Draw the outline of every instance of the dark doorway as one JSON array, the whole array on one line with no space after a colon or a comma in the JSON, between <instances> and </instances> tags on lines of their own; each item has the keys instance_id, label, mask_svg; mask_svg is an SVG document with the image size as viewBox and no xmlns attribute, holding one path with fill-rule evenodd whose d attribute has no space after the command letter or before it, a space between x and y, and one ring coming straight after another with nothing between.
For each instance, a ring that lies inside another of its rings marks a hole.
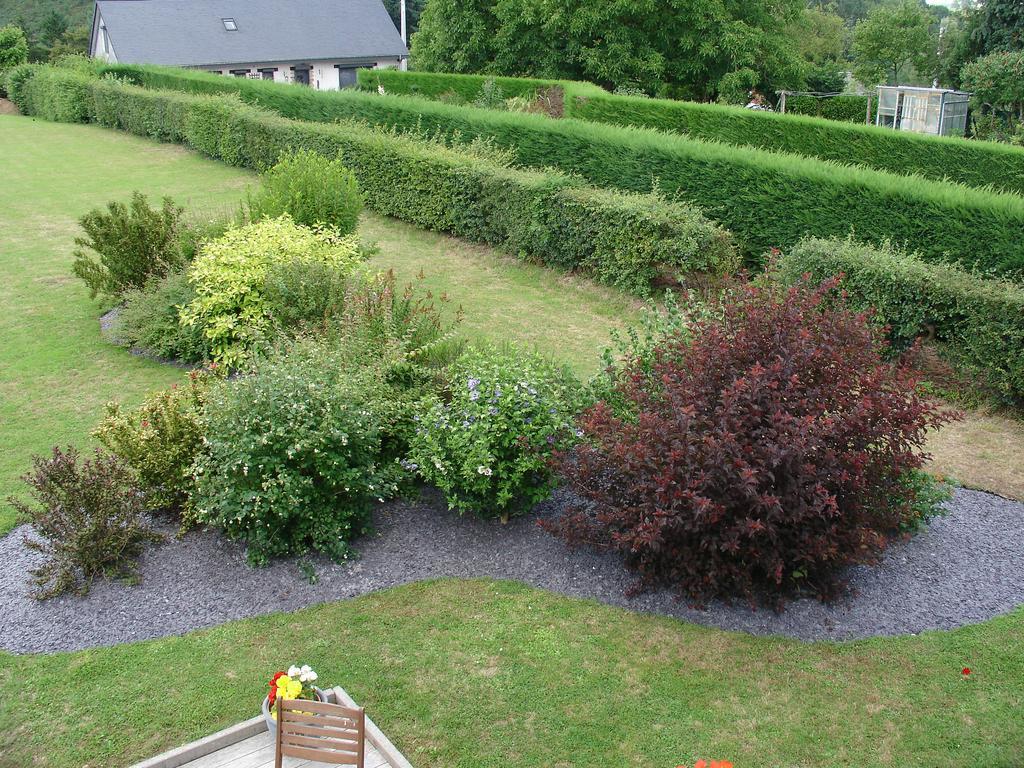
<instances>
[{"instance_id":1,"label":"dark doorway","mask_svg":"<svg viewBox=\"0 0 1024 768\"><path fill-rule=\"evenodd\" d=\"M268 80L273 80L275 75L276 69L260 69L261 79Z\"/></svg>"},{"instance_id":2,"label":"dark doorway","mask_svg":"<svg viewBox=\"0 0 1024 768\"><path fill-rule=\"evenodd\" d=\"M294 67L294 83L309 86L310 84L310 68L306 67Z\"/></svg>"}]
</instances>

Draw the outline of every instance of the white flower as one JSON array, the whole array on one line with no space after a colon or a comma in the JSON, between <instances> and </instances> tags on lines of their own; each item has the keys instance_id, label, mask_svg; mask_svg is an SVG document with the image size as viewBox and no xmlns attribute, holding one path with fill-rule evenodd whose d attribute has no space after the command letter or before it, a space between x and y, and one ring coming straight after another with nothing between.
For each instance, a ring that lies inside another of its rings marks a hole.
<instances>
[{"instance_id":1,"label":"white flower","mask_svg":"<svg viewBox=\"0 0 1024 768\"><path fill-rule=\"evenodd\" d=\"M300 672L304 674L307 674L312 671L310 666L308 665L304 665L300 668Z\"/></svg>"},{"instance_id":2,"label":"white flower","mask_svg":"<svg viewBox=\"0 0 1024 768\"><path fill-rule=\"evenodd\" d=\"M489 476L493 475L492 469L481 465L477 467L477 472L482 475Z\"/></svg>"},{"instance_id":3,"label":"white flower","mask_svg":"<svg viewBox=\"0 0 1024 768\"><path fill-rule=\"evenodd\" d=\"M311 682L315 681L319 678L318 677L317 673L314 671L310 671L307 676L308 680Z\"/></svg>"},{"instance_id":4,"label":"white flower","mask_svg":"<svg viewBox=\"0 0 1024 768\"><path fill-rule=\"evenodd\" d=\"M293 665L287 670L287 674L289 678L295 678L299 675L301 671L299 667Z\"/></svg>"}]
</instances>

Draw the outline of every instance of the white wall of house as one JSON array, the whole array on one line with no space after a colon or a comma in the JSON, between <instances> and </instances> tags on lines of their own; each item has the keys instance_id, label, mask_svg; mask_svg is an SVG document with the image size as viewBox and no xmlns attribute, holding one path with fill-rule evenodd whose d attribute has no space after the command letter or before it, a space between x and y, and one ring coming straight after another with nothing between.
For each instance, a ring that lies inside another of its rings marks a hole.
<instances>
[{"instance_id":1,"label":"white wall of house","mask_svg":"<svg viewBox=\"0 0 1024 768\"><path fill-rule=\"evenodd\" d=\"M272 79L276 82L295 82L295 68L309 68L309 86L319 90L339 90L343 70L354 70L358 68L383 68L400 66L400 59L396 57L374 61L318 60L308 61L261 63L257 62L198 67L200 69L225 75L244 76L253 79Z\"/></svg>"},{"instance_id":2,"label":"white wall of house","mask_svg":"<svg viewBox=\"0 0 1024 768\"><path fill-rule=\"evenodd\" d=\"M97 18L94 30L94 38L92 42L92 49L94 58L95 57L115 64L117 60L109 39L106 28L101 17Z\"/></svg>"}]
</instances>

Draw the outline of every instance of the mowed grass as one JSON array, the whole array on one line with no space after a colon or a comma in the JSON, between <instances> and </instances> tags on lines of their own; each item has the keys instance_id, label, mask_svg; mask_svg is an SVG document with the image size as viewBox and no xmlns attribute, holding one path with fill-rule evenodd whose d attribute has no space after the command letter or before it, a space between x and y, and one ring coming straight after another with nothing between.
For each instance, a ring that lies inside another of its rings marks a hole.
<instances>
[{"instance_id":1,"label":"mowed grass","mask_svg":"<svg viewBox=\"0 0 1024 768\"><path fill-rule=\"evenodd\" d=\"M0 706L0 764L4 766L122 766L254 715L272 671L294 662L312 664L325 684L343 684L418 768L671 767L703 757L729 758L739 768L1017 767L1024 752L1022 655L1024 615L1020 612L956 632L840 644L818 644L724 632L560 596L508 582L443 580L415 584L344 602L233 623L190 635L84 652L33 657L0 657Z\"/></svg>"},{"instance_id":2,"label":"mowed grass","mask_svg":"<svg viewBox=\"0 0 1024 768\"><path fill-rule=\"evenodd\" d=\"M60 125L16 116L0 115L0 274L0 431L0 535L13 525L14 514L5 501L10 494L25 495L19 477L29 469L32 454L47 453L54 444L88 447L88 435L108 400L138 401L146 392L167 386L184 375L179 369L134 357L102 340L99 329L100 301L90 300L85 285L71 274L75 236L79 234L78 217L111 200L126 200L134 189L149 194L154 205L167 194L197 215L234 208L251 174L203 159L176 146L161 145L93 127Z\"/></svg>"}]
</instances>

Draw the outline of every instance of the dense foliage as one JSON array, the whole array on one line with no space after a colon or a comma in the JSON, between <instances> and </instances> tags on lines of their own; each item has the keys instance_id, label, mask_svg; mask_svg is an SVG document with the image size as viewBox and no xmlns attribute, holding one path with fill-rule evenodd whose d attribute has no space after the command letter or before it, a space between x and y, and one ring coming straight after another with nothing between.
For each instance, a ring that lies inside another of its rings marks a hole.
<instances>
[{"instance_id":1,"label":"dense foliage","mask_svg":"<svg viewBox=\"0 0 1024 768\"><path fill-rule=\"evenodd\" d=\"M578 269L594 269L602 279L646 294L633 265L648 275L703 273L722 275L735 264L735 250L727 233L686 204L653 196L624 195L585 187L580 180L547 169L533 172L510 168L487 153L447 149L441 142L399 136L352 122L341 125L312 124L281 119L231 101L141 90L102 80L93 85L93 98L98 122L156 138L185 143L222 161L261 169L272 163L284 152L305 148L342 160L355 175L369 208L422 226L499 246L522 258ZM161 69L117 68L110 71L152 74L162 83L200 89L235 89L234 79ZM259 88L258 99L288 111L299 106L292 103L293 94L321 120L334 120L311 89ZM622 233L622 222L630 222L642 236L628 243ZM378 107L376 95L353 94ZM568 264L566 253L579 254L581 262Z\"/></svg>"},{"instance_id":2,"label":"dense foliage","mask_svg":"<svg viewBox=\"0 0 1024 768\"><path fill-rule=\"evenodd\" d=\"M526 510L548 496L555 482L549 459L555 450L566 447L573 441L572 420L579 401L578 387L567 372L538 357L512 348L484 348L471 349L456 361L450 374L451 387L444 397L425 398L420 407L406 465L443 492L450 508L487 517L503 517Z\"/></svg>"},{"instance_id":3,"label":"dense foliage","mask_svg":"<svg viewBox=\"0 0 1024 768\"><path fill-rule=\"evenodd\" d=\"M32 65L22 65L12 69L8 75L7 91L10 98L23 114L31 114L51 121L73 123L86 122L90 119L89 90L91 78L76 72Z\"/></svg>"},{"instance_id":4,"label":"dense foliage","mask_svg":"<svg viewBox=\"0 0 1024 768\"><path fill-rule=\"evenodd\" d=\"M28 44L23 31L18 27L10 25L0 27L0 77L6 69L28 62Z\"/></svg>"},{"instance_id":5,"label":"dense foliage","mask_svg":"<svg viewBox=\"0 0 1024 768\"><path fill-rule=\"evenodd\" d=\"M967 64L961 72L963 87L972 92L972 100L976 107L1007 113L1017 120L1024 121L1024 49L1015 52L1003 51L993 53Z\"/></svg>"},{"instance_id":6,"label":"dense foliage","mask_svg":"<svg viewBox=\"0 0 1024 768\"><path fill-rule=\"evenodd\" d=\"M182 268L147 284L144 288L126 291L121 297L123 303L113 325L113 337L116 342L130 348L142 350L159 358L188 363L196 363L209 359L211 354L210 342L199 325L185 325L180 322L180 308L192 302L196 295L194 286L189 282L186 269Z\"/></svg>"},{"instance_id":7,"label":"dense foliage","mask_svg":"<svg viewBox=\"0 0 1024 768\"><path fill-rule=\"evenodd\" d=\"M41 565L31 571L38 598L48 598L72 589L84 594L97 576L132 577L136 559L146 544L161 538L144 525L144 496L130 470L116 457L96 452L93 458L79 462L79 454L73 447L63 451L55 446L51 456L34 458L32 472L24 476L35 503L29 504L13 498L9 500L27 522L32 524L35 533L25 535L25 545L46 558Z\"/></svg>"},{"instance_id":8,"label":"dense foliage","mask_svg":"<svg viewBox=\"0 0 1024 768\"><path fill-rule=\"evenodd\" d=\"M910 65L919 73L927 75L932 64L937 37L932 30L934 19L922 3L912 0L898 0L897 2L878 5L855 27L852 45L855 74L860 81L870 86L880 84L898 84Z\"/></svg>"},{"instance_id":9,"label":"dense foliage","mask_svg":"<svg viewBox=\"0 0 1024 768\"><path fill-rule=\"evenodd\" d=\"M105 415L92 434L131 469L144 493L147 509L176 513L184 507L191 485L190 467L202 448L203 429L201 417L207 384L204 375L192 371L186 384L152 394L135 410L127 411L118 403L107 403Z\"/></svg>"},{"instance_id":10,"label":"dense foliage","mask_svg":"<svg viewBox=\"0 0 1024 768\"><path fill-rule=\"evenodd\" d=\"M130 289L138 289L154 278L160 278L184 263L180 240L182 208L166 197L159 210L150 208L146 196L136 191L128 205L116 201L108 203L106 211L95 209L79 219L85 236L77 238L73 273L88 285L91 297L101 294L116 297Z\"/></svg>"},{"instance_id":11,"label":"dense foliage","mask_svg":"<svg viewBox=\"0 0 1024 768\"><path fill-rule=\"evenodd\" d=\"M193 300L181 309L180 317L182 324L201 328L209 342L213 359L230 367L237 367L251 350L267 343L275 320L264 293L264 283L272 267L292 262L324 264L350 273L362 259L357 239L351 235L340 235L329 229L313 230L293 224L288 214L275 219L269 219L230 229L222 236L205 244L189 268L188 277L195 291Z\"/></svg>"},{"instance_id":12,"label":"dense foliage","mask_svg":"<svg viewBox=\"0 0 1024 768\"><path fill-rule=\"evenodd\" d=\"M978 187L991 186L1011 192L1024 192L1024 151L952 138L927 136L865 126L866 96L847 94L821 99L810 96L788 96L785 115L726 107L721 105L611 94L589 83L521 78L494 78L506 95L532 99L538 92L559 92L559 114L591 121L658 129L732 144L790 153L905 174L913 173L937 180L951 180ZM474 102L487 76L381 70L359 70L362 89L376 92L379 85L389 94L418 95L451 103L453 93L460 103ZM803 119L799 115L862 124L849 126Z\"/></svg>"},{"instance_id":13,"label":"dense foliage","mask_svg":"<svg viewBox=\"0 0 1024 768\"><path fill-rule=\"evenodd\" d=\"M550 527L574 542L598 542L621 553L646 584L670 584L696 602L716 597L777 598L798 587L828 599L839 593L842 569L852 562L873 562L892 534L911 523L922 510L905 475L921 467L926 430L948 419L918 393L914 377L907 369L883 362L884 342L865 318L830 300L834 282L812 289L800 285L784 291L749 286L732 293L719 314L695 322L688 333L662 342L649 371L639 369L620 386L635 415L620 419L603 402L586 412L580 423L586 435L577 450L563 459L563 473L585 503Z\"/></svg>"},{"instance_id":14,"label":"dense foliage","mask_svg":"<svg viewBox=\"0 0 1024 768\"><path fill-rule=\"evenodd\" d=\"M271 558L317 551L338 560L348 555L348 541L366 530L372 503L396 492L399 466L382 460L381 420L374 405L381 395L380 367L365 364L365 355L345 346L306 343L265 360L251 373L211 388L206 398L204 449L194 465L194 488L189 511L196 521L219 526L229 537L244 540L251 564L265 565Z\"/></svg>"},{"instance_id":15,"label":"dense foliage","mask_svg":"<svg viewBox=\"0 0 1024 768\"><path fill-rule=\"evenodd\" d=\"M877 321L887 326L894 345L903 349L920 336L936 340L944 356L1009 401L1024 402L1024 286L981 278L950 267L927 264L916 257L892 248L874 248L848 240L824 240L810 239L784 252L779 263L781 276L786 282L795 283L806 272L819 281L842 274L841 287L852 307L875 310Z\"/></svg>"},{"instance_id":16,"label":"dense foliage","mask_svg":"<svg viewBox=\"0 0 1024 768\"><path fill-rule=\"evenodd\" d=\"M343 236L354 232L362 206L362 200L355 177L342 163L340 158L331 159L308 150L300 150L283 156L260 177L260 190L247 199L246 213L249 222L288 214L296 224L311 227L318 225L330 226Z\"/></svg>"},{"instance_id":17,"label":"dense foliage","mask_svg":"<svg viewBox=\"0 0 1024 768\"><path fill-rule=\"evenodd\" d=\"M762 87L796 87L802 80L802 59L787 31L787 25L799 15L803 4L794 0L779 2L710 3L603 0L584 2L576 0L476 0L469 2L431 0L422 14L418 33L412 38L412 62L421 70L587 80L609 86L638 85L651 93L666 89L668 95L704 99L716 96L723 76L746 68L755 72L755 82Z\"/></svg>"}]
</instances>

